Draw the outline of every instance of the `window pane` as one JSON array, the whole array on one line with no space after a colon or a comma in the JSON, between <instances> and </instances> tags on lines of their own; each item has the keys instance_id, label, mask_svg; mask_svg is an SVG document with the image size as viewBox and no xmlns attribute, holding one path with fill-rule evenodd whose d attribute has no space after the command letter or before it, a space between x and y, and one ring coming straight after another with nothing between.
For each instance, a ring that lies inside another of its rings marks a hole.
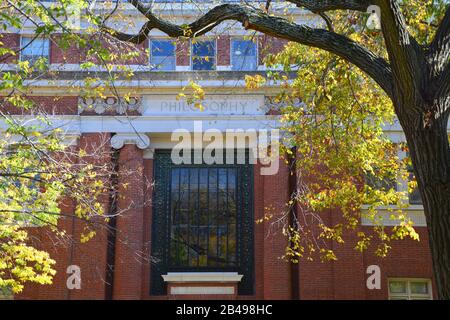
<instances>
[{"instance_id":1,"label":"window pane","mask_svg":"<svg viewBox=\"0 0 450 320\"><path fill-rule=\"evenodd\" d=\"M215 45L215 41L200 41L193 43L192 48L192 54L193 54L192 58L193 70L215 70L215 54L216 50Z\"/></svg>"},{"instance_id":2,"label":"window pane","mask_svg":"<svg viewBox=\"0 0 450 320\"><path fill-rule=\"evenodd\" d=\"M236 262L236 207L234 203L236 195L236 168L179 167L171 170L171 206L172 210L170 236L170 266L175 267L223 267L234 266Z\"/></svg>"},{"instance_id":3,"label":"window pane","mask_svg":"<svg viewBox=\"0 0 450 320\"><path fill-rule=\"evenodd\" d=\"M200 56L204 57L209 56L214 56L215 54L215 41L198 41L193 44L193 54L196 56Z\"/></svg>"},{"instance_id":4,"label":"window pane","mask_svg":"<svg viewBox=\"0 0 450 320\"><path fill-rule=\"evenodd\" d=\"M256 43L250 40L232 40L232 70L238 71L243 70L257 70L257 56Z\"/></svg>"},{"instance_id":5,"label":"window pane","mask_svg":"<svg viewBox=\"0 0 450 320\"><path fill-rule=\"evenodd\" d=\"M420 192L418 188L416 188L408 195L409 197L409 203L415 205L422 205L422 200ZM414 175L412 171L412 168L408 168L409 172L410 170L409 181L411 181L414 179Z\"/></svg>"},{"instance_id":6,"label":"window pane","mask_svg":"<svg viewBox=\"0 0 450 320\"><path fill-rule=\"evenodd\" d=\"M372 174L366 174L366 181L367 185L374 189L379 190L388 191L392 189L397 191L397 181L394 179L385 178L383 179Z\"/></svg>"},{"instance_id":7,"label":"window pane","mask_svg":"<svg viewBox=\"0 0 450 320\"><path fill-rule=\"evenodd\" d=\"M389 289L390 293L398 294L399 293L407 293L406 284L406 282L402 281L390 281L389 284Z\"/></svg>"},{"instance_id":8,"label":"window pane","mask_svg":"<svg viewBox=\"0 0 450 320\"><path fill-rule=\"evenodd\" d=\"M155 66L155 69L160 70L168 71L175 70L175 60L176 62L175 53L175 44L170 40L151 40L151 64Z\"/></svg>"},{"instance_id":9,"label":"window pane","mask_svg":"<svg viewBox=\"0 0 450 320\"><path fill-rule=\"evenodd\" d=\"M422 205L422 200L420 192L418 188L416 188L410 193L409 194L409 203L415 205ZM408 165L407 169L409 173L408 181L413 181L414 177L413 167L410 165ZM406 156L409 157L409 154Z\"/></svg>"},{"instance_id":10,"label":"window pane","mask_svg":"<svg viewBox=\"0 0 450 320\"><path fill-rule=\"evenodd\" d=\"M256 70L258 66L257 63L256 47L256 43L250 40L232 40L231 45L231 53L232 69L236 71L245 70Z\"/></svg>"},{"instance_id":11,"label":"window pane","mask_svg":"<svg viewBox=\"0 0 450 320\"><path fill-rule=\"evenodd\" d=\"M153 67L154 65L154 69L160 71L171 71L175 70L176 63L175 58L176 57L162 57L156 56L151 58L151 63Z\"/></svg>"},{"instance_id":12,"label":"window pane","mask_svg":"<svg viewBox=\"0 0 450 320\"><path fill-rule=\"evenodd\" d=\"M426 282L411 282L410 285L410 289L412 294L428 294L428 283Z\"/></svg>"},{"instance_id":13,"label":"window pane","mask_svg":"<svg viewBox=\"0 0 450 320\"><path fill-rule=\"evenodd\" d=\"M232 40L232 46L233 54L237 55L246 56L252 56L256 55L256 43L250 40Z\"/></svg>"},{"instance_id":14,"label":"window pane","mask_svg":"<svg viewBox=\"0 0 450 320\"><path fill-rule=\"evenodd\" d=\"M30 37L21 37L21 48L24 48L21 52L21 60L25 61L26 60L33 62L40 58L49 58L49 40L47 39L38 38L34 39Z\"/></svg>"}]
</instances>

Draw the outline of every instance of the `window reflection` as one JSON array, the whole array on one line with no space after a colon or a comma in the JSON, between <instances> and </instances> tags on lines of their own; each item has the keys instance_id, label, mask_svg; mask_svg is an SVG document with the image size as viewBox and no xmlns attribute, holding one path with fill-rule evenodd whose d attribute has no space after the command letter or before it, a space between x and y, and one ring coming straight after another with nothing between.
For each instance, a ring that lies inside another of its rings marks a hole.
<instances>
[{"instance_id":1,"label":"window reflection","mask_svg":"<svg viewBox=\"0 0 450 320\"><path fill-rule=\"evenodd\" d=\"M236 265L236 191L237 179L236 168L198 168L181 167L171 169L171 215L170 238L170 266L175 267L232 267Z\"/></svg>"}]
</instances>

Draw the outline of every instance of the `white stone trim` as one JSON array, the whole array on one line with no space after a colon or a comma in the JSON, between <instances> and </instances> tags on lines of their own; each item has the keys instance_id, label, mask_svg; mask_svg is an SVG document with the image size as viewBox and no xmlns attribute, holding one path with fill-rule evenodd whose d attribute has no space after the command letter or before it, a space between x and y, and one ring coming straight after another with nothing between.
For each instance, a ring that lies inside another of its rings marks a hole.
<instances>
[{"instance_id":1,"label":"white stone trim","mask_svg":"<svg viewBox=\"0 0 450 320\"><path fill-rule=\"evenodd\" d=\"M361 221L361 225L366 226L374 226L380 224L384 226L395 226L399 225L400 220L396 219L395 217L398 213L395 212L396 208L392 207L393 212L389 212L387 208L380 208L376 214L376 221L363 216L367 209L363 208L362 211ZM419 205L412 205L403 211L413 222L413 227L427 227L426 218L423 210L423 206ZM393 215L394 219L390 219Z\"/></svg>"},{"instance_id":2,"label":"white stone trim","mask_svg":"<svg viewBox=\"0 0 450 320\"><path fill-rule=\"evenodd\" d=\"M126 112L135 111L142 112L142 97L129 97L128 99L122 98L110 97L104 98L86 98L78 97L78 107L79 113L86 111L94 111L98 114L103 114L107 111L112 111L116 112L121 115L125 114Z\"/></svg>"},{"instance_id":3,"label":"white stone trim","mask_svg":"<svg viewBox=\"0 0 450 320\"><path fill-rule=\"evenodd\" d=\"M209 295L226 294L230 295L235 294L235 288L233 287L193 287L189 286L189 287L180 286L178 287L171 287L170 290L170 294L173 295Z\"/></svg>"},{"instance_id":4,"label":"white stone trim","mask_svg":"<svg viewBox=\"0 0 450 320\"><path fill-rule=\"evenodd\" d=\"M147 135L143 134L129 133L121 133L114 135L111 139L111 146L115 149L120 149L126 144L135 144L138 148L143 149L147 149L150 145L150 139Z\"/></svg>"},{"instance_id":5,"label":"white stone trim","mask_svg":"<svg viewBox=\"0 0 450 320\"><path fill-rule=\"evenodd\" d=\"M154 157L155 149L153 148L149 148L144 151L143 158L146 159L154 159Z\"/></svg>"},{"instance_id":6,"label":"white stone trim","mask_svg":"<svg viewBox=\"0 0 450 320\"><path fill-rule=\"evenodd\" d=\"M216 68L217 71L232 71L232 66L230 65L217 65Z\"/></svg>"},{"instance_id":7,"label":"white stone trim","mask_svg":"<svg viewBox=\"0 0 450 320\"><path fill-rule=\"evenodd\" d=\"M180 72L187 72L191 71L191 67L190 65L186 66L177 65L175 69L175 71Z\"/></svg>"},{"instance_id":8,"label":"white stone trim","mask_svg":"<svg viewBox=\"0 0 450 320\"><path fill-rule=\"evenodd\" d=\"M165 282L177 282L181 283L198 282L231 282L236 283L241 281L243 275L240 275L236 272L174 272L170 272L162 276Z\"/></svg>"}]
</instances>

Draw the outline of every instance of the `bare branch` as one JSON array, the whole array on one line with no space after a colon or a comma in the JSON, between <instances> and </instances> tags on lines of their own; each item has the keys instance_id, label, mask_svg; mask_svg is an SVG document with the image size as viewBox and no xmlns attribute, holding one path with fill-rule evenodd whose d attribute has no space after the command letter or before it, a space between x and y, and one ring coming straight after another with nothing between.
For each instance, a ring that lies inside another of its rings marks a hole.
<instances>
[{"instance_id":1,"label":"bare branch","mask_svg":"<svg viewBox=\"0 0 450 320\"><path fill-rule=\"evenodd\" d=\"M197 20L186 26L180 26L160 19L153 14L148 7L143 6L139 1L130 1L137 9L147 17L148 21L137 35L130 35L118 32L105 27L102 29L120 40L131 41L144 40L150 30L156 28L171 37L193 37L203 35L222 22L229 20L240 21L245 28L261 32L265 34L325 50L337 55L357 66L377 82L391 98L393 94L393 80L389 64L382 58L347 37L322 29L316 29L303 25L298 25L283 18L271 16L262 10L243 5L229 4L220 5L212 9Z\"/></svg>"},{"instance_id":2,"label":"bare branch","mask_svg":"<svg viewBox=\"0 0 450 320\"><path fill-rule=\"evenodd\" d=\"M435 36L430 46L430 58L433 68L435 75L444 69L446 65L448 65L450 57L450 4L447 8L445 15L439 26Z\"/></svg>"},{"instance_id":3,"label":"bare branch","mask_svg":"<svg viewBox=\"0 0 450 320\"><path fill-rule=\"evenodd\" d=\"M288 2L294 3L299 7L303 7L313 12L321 12L335 10L345 10L366 11L368 7L372 4L370 0L343 0L339 1L333 0L288 0Z\"/></svg>"}]
</instances>

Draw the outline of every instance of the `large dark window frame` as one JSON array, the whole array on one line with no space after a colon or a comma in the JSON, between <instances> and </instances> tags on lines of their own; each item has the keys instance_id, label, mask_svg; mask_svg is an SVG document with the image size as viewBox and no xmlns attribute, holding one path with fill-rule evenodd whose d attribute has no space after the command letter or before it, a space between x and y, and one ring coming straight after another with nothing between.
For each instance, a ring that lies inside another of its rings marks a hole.
<instances>
[{"instance_id":1,"label":"large dark window frame","mask_svg":"<svg viewBox=\"0 0 450 320\"><path fill-rule=\"evenodd\" d=\"M154 179L155 183L153 195L152 232L151 254L154 259L151 269L150 295L166 295L166 287L162 275L172 272L237 272L244 276L238 286L238 293L244 295L250 295L254 293L254 224L253 201L253 166L248 161L244 164L230 165L225 164L221 165L176 165L171 162L171 150L156 150L154 161ZM173 268L169 267L170 220L171 210L170 196L171 186L171 173L173 168L185 168L183 167L202 168L237 168L237 193L236 205L237 211L236 224L237 228L236 233L237 241L236 267L179 267Z\"/></svg>"}]
</instances>

